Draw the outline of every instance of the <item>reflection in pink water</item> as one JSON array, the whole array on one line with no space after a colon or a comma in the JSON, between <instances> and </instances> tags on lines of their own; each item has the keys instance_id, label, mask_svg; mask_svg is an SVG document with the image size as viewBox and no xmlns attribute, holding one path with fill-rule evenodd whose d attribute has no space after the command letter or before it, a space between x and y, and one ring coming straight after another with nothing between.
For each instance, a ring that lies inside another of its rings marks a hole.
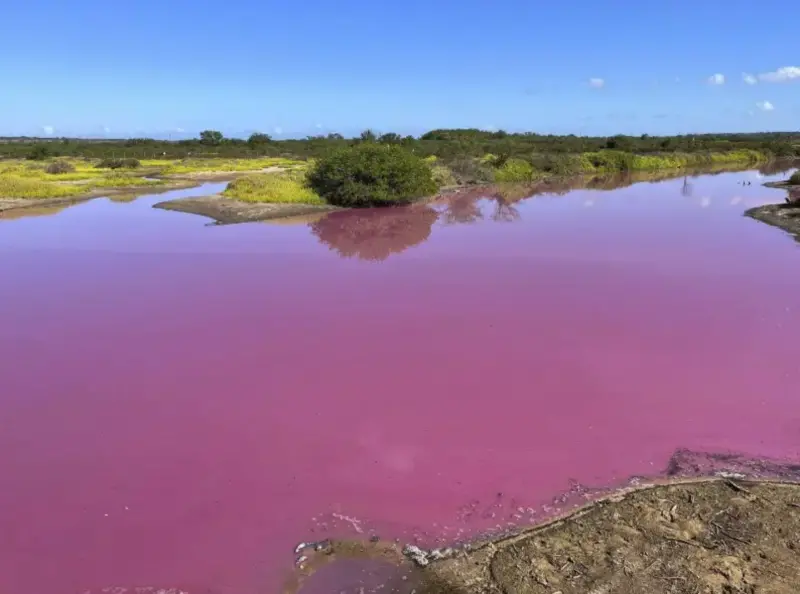
<instances>
[{"instance_id":1,"label":"reflection in pink water","mask_svg":"<svg viewBox=\"0 0 800 594\"><path fill-rule=\"evenodd\" d=\"M577 482L598 486L620 483L631 475L663 472L676 447L796 459L800 443L796 341L800 331L800 249L791 237L740 215L746 207L783 197L757 184L753 172L693 179L691 196L681 194L682 180L637 185L612 192L581 191L514 202L513 221L493 221L496 204L480 201L464 223L437 204L438 220L403 222L415 235L399 239L394 253L386 254L385 235L354 232L339 215L334 224L209 226L199 217L150 209L152 198L121 205L99 199L47 217L0 221L0 267L3 314L0 352L0 589L6 594L57 594L143 586L222 594L273 592L292 565L294 544L336 534L453 540L509 521L490 511L498 498L520 512L517 521ZM365 223L398 234L398 224ZM381 258L370 257L370 240L380 247ZM340 258L347 249L367 258Z\"/></svg>"}]
</instances>

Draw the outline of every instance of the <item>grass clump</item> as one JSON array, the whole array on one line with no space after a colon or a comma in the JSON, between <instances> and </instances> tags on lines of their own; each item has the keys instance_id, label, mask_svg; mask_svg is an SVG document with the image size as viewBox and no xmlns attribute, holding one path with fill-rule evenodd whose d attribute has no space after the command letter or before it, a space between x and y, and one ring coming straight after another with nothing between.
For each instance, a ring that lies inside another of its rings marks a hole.
<instances>
[{"instance_id":1,"label":"grass clump","mask_svg":"<svg viewBox=\"0 0 800 594\"><path fill-rule=\"evenodd\" d=\"M337 206L354 207L381 206L406 204L423 197L435 194L438 188L428 163L398 145L382 145L374 143L364 143L340 149L318 160L307 176L311 188L326 201Z\"/></svg>"},{"instance_id":2,"label":"grass clump","mask_svg":"<svg viewBox=\"0 0 800 594\"><path fill-rule=\"evenodd\" d=\"M44 169L45 173L52 175L61 175L75 172L76 169L75 166L68 162L63 160L57 160L48 164Z\"/></svg>"},{"instance_id":3,"label":"grass clump","mask_svg":"<svg viewBox=\"0 0 800 594\"><path fill-rule=\"evenodd\" d=\"M97 168L106 169L133 169L138 168L142 165L139 160L134 158L107 158L101 160L96 166Z\"/></svg>"},{"instance_id":4,"label":"grass clump","mask_svg":"<svg viewBox=\"0 0 800 594\"><path fill-rule=\"evenodd\" d=\"M325 204L325 201L306 185L304 177L300 175L293 175L273 173L263 173L244 176L232 181L223 192L224 196L238 200L249 202L278 203L283 204L295 203L300 204L314 204L318 205Z\"/></svg>"}]
</instances>

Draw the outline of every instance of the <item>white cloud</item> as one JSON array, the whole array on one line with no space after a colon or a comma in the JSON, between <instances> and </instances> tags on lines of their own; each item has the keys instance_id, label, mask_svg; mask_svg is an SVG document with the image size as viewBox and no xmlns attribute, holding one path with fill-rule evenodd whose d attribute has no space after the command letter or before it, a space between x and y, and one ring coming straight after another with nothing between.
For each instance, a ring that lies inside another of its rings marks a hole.
<instances>
[{"instance_id":1,"label":"white cloud","mask_svg":"<svg viewBox=\"0 0 800 594\"><path fill-rule=\"evenodd\" d=\"M753 85L757 84L757 79L754 75L746 73L742 73L742 78L745 83L749 85Z\"/></svg>"},{"instance_id":2,"label":"white cloud","mask_svg":"<svg viewBox=\"0 0 800 594\"><path fill-rule=\"evenodd\" d=\"M103 131L105 134L109 134L111 131L110 127L106 126L103 126Z\"/></svg>"},{"instance_id":3,"label":"white cloud","mask_svg":"<svg viewBox=\"0 0 800 594\"><path fill-rule=\"evenodd\" d=\"M283 129L279 126L275 126L273 131L274 131L275 134L280 135L283 133Z\"/></svg>"},{"instance_id":4,"label":"white cloud","mask_svg":"<svg viewBox=\"0 0 800 594\"><path fill-rule=\"evenodd\" d=\"M773 72L762 73L758 75L759 79L766 82L785 82L794 79L800 79L800 67L794 66L789 66L785 67L782 67Z\"/></svg>"},{"instance_id":5,"label":"white cloud","mask_svg":"<svg viewBox=\"0 0 800 594\"><path fill-rule=\"evenodd\" d=\"M49 125L44 125L41 127L43 132L47 135L52 135L55 133L55 129L53 126Z\"/></svg>"},{"instance_id":6,"label":"white cloud","mask_svg":"<svg viewBox=\"0 0 800 594\"><path fill-rule=\"evenodd\" d=\"M760 101L756 103L756 106L762 111L773 111L775 108L773 104L771 102L764 100L765 101Z\"/></svg>"},{"instance_id":7,"label":"white cloud","mask_svg":"<svg viewBox=\"0 0 800 594\"><path fill-rule=\"evenodd\" d=\"M316 129L320 130L324 127L323 126L321 123L317 123L315 126Z\"/></svg>"},{"instance_id":8,"label":"white cloud","mask_svg":"<svg viewBox=\"0 0 800 594\"><path fill-rule=\"evenodd\" d=\"M605 80L601 78L590 78L588 82L589 86L593 88L599 89L604 87L605 85Z\"/></svg>"},{"instance_id":9,"label":"white cloud","mask_svg":"<svg viewBox=\"0 0 800 594\"><path fill-rule=\"evenodd\" d=\"M725 82L725 77L722 73L718 73L713 75L708 78L708 83L712 85L723 85Z\"/></svg>"},{"instance_id":10,"label":"white cloud","mask_svg":"<svg viewBox=\"0 0 800 594\"><path fill-rule=\"evenodd\" d=\"M176 133L182 133L186 131L182 128L178 127L174 129Z\"/></svg>"}]
</instances>

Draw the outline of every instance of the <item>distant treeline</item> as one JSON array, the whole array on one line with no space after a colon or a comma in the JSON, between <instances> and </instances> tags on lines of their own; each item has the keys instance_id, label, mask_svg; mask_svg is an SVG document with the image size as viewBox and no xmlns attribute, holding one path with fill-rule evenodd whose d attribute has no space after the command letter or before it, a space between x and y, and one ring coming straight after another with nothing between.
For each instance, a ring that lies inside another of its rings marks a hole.
<instances>
[{"instance_id":1,"label":"distant treeline","mask_svg":"<svg viewBox=\"0 0 800 594\"><path fill-rule=\"evenodd\" d=\"M165 158L206 157L241 158L261 156L290 156L307 158L323 156L333 149L362 142L402 145L421 157L434 155L443 159L462 157L481 157L487 154L498 155L508 158L528 158L537 154L574 154L601 151L607 149L639 154L672 153L724 152L748 149L779 157L800 157L800 132L705 134L673 136L633 136L619 135L608 137L564 136L484 131L477 129L442 129L428 132L420 137L404 136L392 133L378 134L368 130L356 138L344 138L340 133L296 139L276 140L265 134L255 133L247 139L226 138L218 131L206 130L196 139L171 141L142 138L113 140L62 138L58 139L0 138L0 158L25 158L37 151L39 155L99 158Z\"/></svg>"}]
</instances>

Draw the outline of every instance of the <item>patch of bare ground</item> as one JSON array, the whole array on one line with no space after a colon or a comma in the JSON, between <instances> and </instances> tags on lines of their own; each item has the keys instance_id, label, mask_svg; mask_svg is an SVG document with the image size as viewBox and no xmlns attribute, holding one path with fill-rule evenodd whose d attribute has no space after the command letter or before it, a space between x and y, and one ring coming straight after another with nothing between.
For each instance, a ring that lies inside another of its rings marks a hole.
<instances>
[{"instance_id":1,"label":"patch of bare ground","mask_svg":"<svg viewBox=\"0 0 800 594\"><path fill-rule=\"evenodd\" d=\"M510 536L481 542L454 550L421 551L387 542L327 541L307 558L301 557L301 568L287 584L284 594L314 592L325 567L336 561L368 560L372 563L391 564L395 570L379 588L355 587L352 593L372 591L425 594L750 594L786 594L800 592L800 484L727 478L694 478L641 486L613 494L567 515ZM350 594L350 589L335 589Z\"/></svg>"},{"instance_id":2,"label":"patch of bare ground","mask_svg":"<svg viewBox=\"0 0 800 594\"><path fill-rule=\"evenodd\" d=\"M334 206L288 203L260 203L237 201L218 194L194 198L183 198L157 203L154 208L200 215L210 218L221 224L231 224L245 222L251 222L329 212L340 209Z\"/></svg>"}]
</instances>

